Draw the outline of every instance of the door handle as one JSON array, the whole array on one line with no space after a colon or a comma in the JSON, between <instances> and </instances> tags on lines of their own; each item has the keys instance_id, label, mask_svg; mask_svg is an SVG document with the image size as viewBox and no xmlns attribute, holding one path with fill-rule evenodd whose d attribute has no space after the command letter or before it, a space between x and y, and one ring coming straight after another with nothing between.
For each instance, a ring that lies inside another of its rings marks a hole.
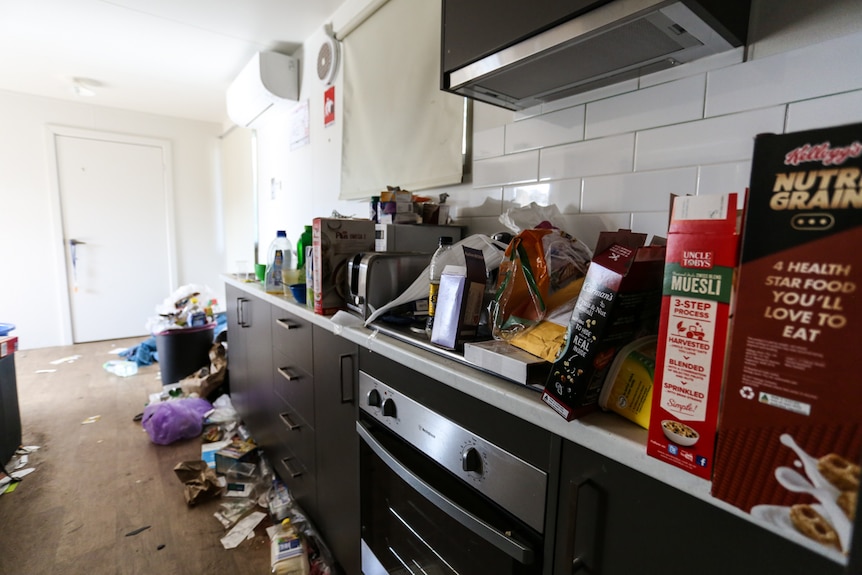
<instances>
[{"instance_id":1,"label":"door handle","mask_svg":"<svg viewBox=\"0 0 862 575\"><path fill-rule=\"evenodd\" d=\"M237 298L237 322L239 326L245 328L250 327L250 324L245 322L245 305L249 300L245 298Z\"/></svg>"},{"instance_id":2,"label":"door handle","mask_svg":"<svg viewBox=\"0 0 862 575\"><path fill-rule=\"evenodd\" d=\"M302 376L289 372L287 367L280 367L276 369L280 375L286 380L290 382L299 380Z\"/></svg>"},{"instance_id":3,"label":"door handle","mask_svg":"<svg viewBox=\"0 0 862 575\"><path fill-rule=\"evenodd\" d=\"M292 468L288 461L295 459L291 457L281 458L281 463L288 473L292 478L297 478L302 475L302 471L297 469Z\"/></svg>"},{"instance_id":4,"label":"door handle","mask_svg":"<svg viewBox=\"0 0 862 575\"><path fill-rule=\"evenodd\" d=\"M301 426L292 420L287 412L279 413L279 417L282 421L288 428L290 431L294 431L300 428Z\"/></svg>"},{"instance_id":5,"label":"door handle","mask_svg":"<svg viewBox=\"0 0 862 575\"><path fill-rule=\"evenodd\" d=\"M355 399L354 394L354 386L353 384L355 371L354 369L353 354L339 354L340 380L340 401L342 404L353 403ZM349 389L349 395L345 396L345 381L347 382ZM349 360L349 371L345 372L345 360Z\"/></svg>"},{"instance_id":6,"label":"door handle","mask_svg":"<svg viewBox=\"0 0 862 575\"><path fill-rule=\"evenodd\" d=\"M595 575L601 573L600 551L597 545L604 533L605 499L602 488L588 476L583 475L570 482L569 486L568 523L566 531L566 557L571 559L571 575ZM578 526L579 513L582 508L586 508L580 516L593 517L593 524L591 528L580 530ZM589 509L590 505L586 505L587 501L583 501L583 493L587 488L596 492L596 497L591 503L595 504L595 509Z\"/></svg>"}]
</instances>

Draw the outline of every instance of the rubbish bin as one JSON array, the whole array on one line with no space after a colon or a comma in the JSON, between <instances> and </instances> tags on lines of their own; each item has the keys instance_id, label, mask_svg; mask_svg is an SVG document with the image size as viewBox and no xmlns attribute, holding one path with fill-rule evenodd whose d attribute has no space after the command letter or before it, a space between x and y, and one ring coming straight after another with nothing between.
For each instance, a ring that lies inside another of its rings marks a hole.
<instances>
[{"instance_id":1,"label":"rubbish bin","mask_svg":"<svg viewBox=\"0 0 862 575\"><path fill-rule=\"evenodd\" d=\"M196 372L201 368L210 365L209 352L213 344L213 335L216 322L196 327L166 330L155 334L159 366L163 385L173 384Z\"/></svg>"}]
</instances>

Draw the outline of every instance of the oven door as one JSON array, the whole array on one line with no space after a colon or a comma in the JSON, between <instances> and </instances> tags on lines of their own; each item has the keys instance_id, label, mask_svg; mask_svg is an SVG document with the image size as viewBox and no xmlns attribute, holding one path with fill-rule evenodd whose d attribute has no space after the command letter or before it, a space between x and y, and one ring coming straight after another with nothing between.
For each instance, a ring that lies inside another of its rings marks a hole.
<instances>
[{"instance_id":1,"label":"oven door","mask_svg":"<svg viewBox=\"0 0 862 575\"><path fill-rule=\"evenodd\" d=\"M362 569L364 575L407 574L439 575L492 573L496 575L520 574L535 575L542 572L542 536L530 528L368 417L361 414L356 427L360 436L360 487L361 491Z\"/></svg>"}]
</instances>

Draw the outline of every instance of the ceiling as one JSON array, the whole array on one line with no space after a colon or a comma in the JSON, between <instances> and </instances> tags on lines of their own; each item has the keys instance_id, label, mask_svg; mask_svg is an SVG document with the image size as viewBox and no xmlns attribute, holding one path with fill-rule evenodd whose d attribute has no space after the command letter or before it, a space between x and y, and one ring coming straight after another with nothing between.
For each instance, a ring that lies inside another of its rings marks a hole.
<instances>
[{"instance_id":1,"label":"ceiling","mask_svg":"<svg viewBox=\"0 0 862 575\"><path fill-rule=\"evenodd\" d=\"M345 0L0 0L0 85L0 90L5 90L169 116L222 123L227 122L224 91L256 51L271 50L291 54L327 22ZM81 78L92 88L93 96L80 96L73 90L73 78Z\"/></svg>"}]
</instances>

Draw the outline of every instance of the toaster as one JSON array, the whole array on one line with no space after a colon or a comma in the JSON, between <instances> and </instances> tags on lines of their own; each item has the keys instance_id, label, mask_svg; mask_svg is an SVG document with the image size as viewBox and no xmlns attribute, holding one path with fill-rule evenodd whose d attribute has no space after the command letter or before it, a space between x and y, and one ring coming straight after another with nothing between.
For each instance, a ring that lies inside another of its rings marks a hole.
<instances>
[{"instance_id":1,"label":"toaster","mask_svg":"<svg viewBox=\"0 0 862 575\"><path fill-rule=\"evenodd\" d=\"M363 319L367 319L375 310L400 296L425 270L430 263L433 253L366 252L356 254L348 260L348 293L346 304L347 308L359 314Z\"/></svg>"}]
</instances>

